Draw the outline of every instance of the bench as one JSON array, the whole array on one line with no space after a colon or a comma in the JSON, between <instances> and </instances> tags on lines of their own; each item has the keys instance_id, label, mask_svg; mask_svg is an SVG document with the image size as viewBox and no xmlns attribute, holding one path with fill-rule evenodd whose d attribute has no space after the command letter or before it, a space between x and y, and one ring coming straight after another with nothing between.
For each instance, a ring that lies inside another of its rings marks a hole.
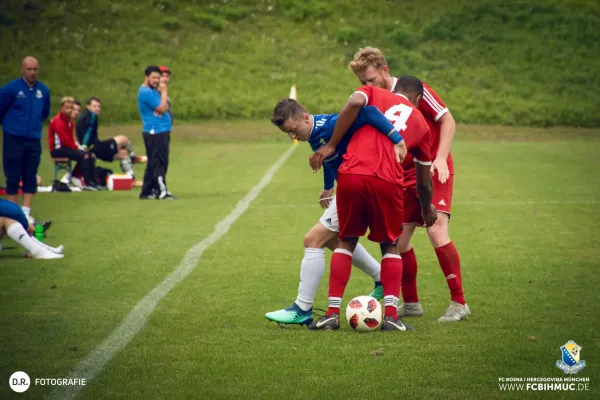
<instances>
[{"instance_id":1,"label":"bench","mask_svg":"<svg viewBox=\"0 0 600 400\"><path fill-rule=\"evenodd\" d=\"M54 181L58 181L58 175L60 171L64 171L68 173L69 175L69 185L71 182L72 173L71 160L65 157L52 157L52 160L54 164Z\"/></svg>"}]
</instances>

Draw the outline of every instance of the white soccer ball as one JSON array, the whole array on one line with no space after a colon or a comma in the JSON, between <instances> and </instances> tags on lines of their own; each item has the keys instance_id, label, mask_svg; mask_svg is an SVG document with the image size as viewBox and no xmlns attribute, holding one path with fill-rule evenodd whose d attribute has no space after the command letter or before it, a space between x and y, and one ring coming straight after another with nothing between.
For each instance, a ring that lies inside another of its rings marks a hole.
<instances>
[{"instance_id":1,"label":"white soccer ball","mask_svg":"<svg viewBox=\"0 0 600 400\"><path fill-rule=\"evenodd\" d=\"M354 330L361 332L367 332L379 329L382 321L382 308L379 302L375 298L368 296L358 296L351 300L346 309L346 317L349 324Z\"/></svg>"}]
</instances>

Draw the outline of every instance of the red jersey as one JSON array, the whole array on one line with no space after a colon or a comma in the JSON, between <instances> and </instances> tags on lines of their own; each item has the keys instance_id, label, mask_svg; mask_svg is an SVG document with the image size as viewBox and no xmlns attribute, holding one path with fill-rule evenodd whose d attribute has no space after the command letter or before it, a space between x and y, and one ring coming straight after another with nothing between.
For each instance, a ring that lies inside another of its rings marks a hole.
<instances>
[{"instance_id":1,"label":"red jersey","mask_svg":"<svg viewBox=\"0 0 600 400\"><path fill-rule=\"evenodd\" d=\"M434 160L438 151L440 139L440 127L439 120L443 115L449 111L445 104L433 89L424 82L422 82L424 91L423 96L418 108L425 118L431 129L431 153ZM448 167L451 174L454 174L453 162L451 154L449 153L447 160ZM397 82L397 78L394 77L392 84L392 91Z\"/></svg>"},{"instance_id":2,"label":"red jersey","mask_svg":"<svg viewBox=\"0 0 600 400\"><path fill-rule=\"evenodd\" d=\"M365 106L374 105L382 112L404 138L406 145L417 163L431 164L431 149L429 128L420 112L404 96L371 86L361 86L352 96L365 96ZM388 182L401 185L403 181L403 170L401 165L397 162L393 143L372 126L366 125L357 130L350 141L339 170L340 173L348 174L376 176Z\"/></svg>"},{"instance_id":3,"label":"red jersey","mask_svg":"<svg viewBox=\"0 0 600 400\"><path fill-rule=\"evenodd\" d=\"M79 149L74 136L74 127L72 119L60 112L54 117L53 117L49 125L48 132L48 139L50 151L62 148Z\"/></svg>"}]
</instances>

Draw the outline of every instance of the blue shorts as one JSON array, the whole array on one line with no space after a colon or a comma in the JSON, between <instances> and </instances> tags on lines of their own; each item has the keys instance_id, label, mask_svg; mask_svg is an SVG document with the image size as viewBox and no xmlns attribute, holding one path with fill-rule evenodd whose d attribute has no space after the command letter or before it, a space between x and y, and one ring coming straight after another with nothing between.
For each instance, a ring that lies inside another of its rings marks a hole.
<instances>
[{"instance_id":1,"label":"blue shorts","mask_svg":"<svg viewBox=\"0 0 600 400\"><path fill-rule=\"evenodd\" d=\"M23 182L23 193L36 193L37 189L36 177L41 157L41 140L15 136L5 132L3 136L3 167L6 180L6 191L7 195L14 195L18 194L19 184L22 179Z\"/></svg>"}]
</instances>

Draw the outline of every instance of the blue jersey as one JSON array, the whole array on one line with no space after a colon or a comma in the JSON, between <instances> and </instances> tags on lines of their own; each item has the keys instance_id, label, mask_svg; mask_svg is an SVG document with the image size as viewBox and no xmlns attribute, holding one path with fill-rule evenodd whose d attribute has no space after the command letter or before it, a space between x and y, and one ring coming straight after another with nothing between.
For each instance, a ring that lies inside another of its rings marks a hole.
<instances>
[{"instance_id":1,"label":"blue jersey","mask_svg":"<svg viewBox=\"0 0 600 400\"><path fill-rule=\"evenodd\" d=\"M27 230L29 226L28 221L21 207L17 204L7 200L0 199L0 217L4 217L10 219L15 220L23 225L24 229Z\"/></svg>"},{"instance_id":2,"label":"blue jersey","mask_svg":"<svg viewBox=\"0 0 600 400\"><path fill-rule=\"evenodd\" d=\"M33 87L29 87L23 78L18 78L8 83L0 89L0 121L5 133L30 139L41 139L42 125L50 114L50 92L47 86L40 82L36 82Z\"/></svg>"},{"instance_id":3,"label":"blue jersey","mask_svg":"<svg viewBox=\"0 0 600 400\"><path fill-rule=\"evenodd\" d=\"M323 162L324 180L324 189L329 190L334 187L334 183L337 178L338 169L343 160L343 156L346 152L349 142L356 131L363 126L368 124L374 127L384 134L389 137L392 132L396 132L395 128L379 110L373 106L369 106L361 109L356 119L340 142L336 147L335 152ZM321 114L319 115L313 115L313 127L309 137L308 142L314 152L330 141L338 116L337 114ZM396 143L396 140L390 139Z\"/></svg>"},{"instance_id":4,"label":"blue jersey","mask_svg":"<svg viewBox=\"0 0 600 400\"><path fill-rule=\"evenodd\" d=\"M170 132L172 128L171 112L166 112L161 115L157 115L154 110L161 104L161 94L157 89L142 85L140 88L138 95L138 106L143 124L143 132L154 134Z\"/></svg>"}]
</instances>

